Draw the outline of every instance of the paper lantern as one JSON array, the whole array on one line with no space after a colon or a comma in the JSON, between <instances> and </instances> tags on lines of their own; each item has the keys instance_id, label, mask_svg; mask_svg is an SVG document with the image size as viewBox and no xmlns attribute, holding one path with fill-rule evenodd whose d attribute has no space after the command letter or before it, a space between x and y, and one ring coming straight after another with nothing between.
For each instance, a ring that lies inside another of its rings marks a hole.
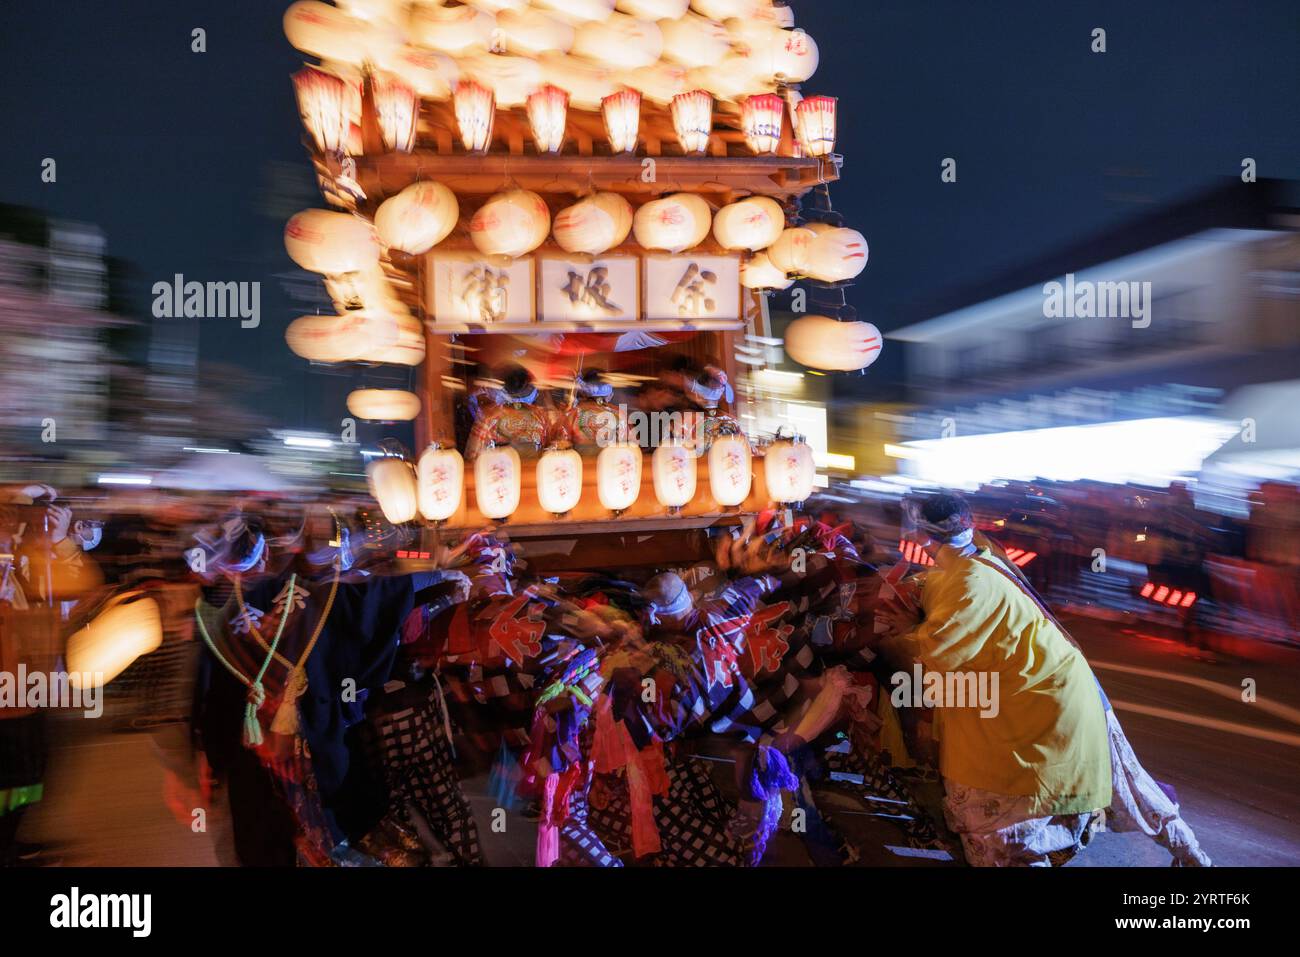
<instances>
[{"instance_id":1,"label":"paper lantern","mask_svg":"<svg viewBox=\"0 0 1300 957\"><path fill-rule=\"evenodd\" d=\"M521 478L521 462L518 452L510 446L484 448L475 459L475 492L478 509L487 519L502 520L507 518L517 510L520 500Z\"/></svg>"},{"instance_id":2,"label":"paper lantern","mask_svg":"<svg viewBox=\"0 0 1300 957\"><path fill-rule=\"evenodd\" d=\"M365 39L370 29L366 24L334 6L315 0L299 0L288 7L282 21L285 35L291 45L297 50L325 59L349 63L361 63L369 52Z\"/></svg>"},{"instance_id":3,"label":"paper lantern","mask_svg":"<svg viewBox=\"0 0 1300 957\"><path fill-rule=\"evenodd\" d=\"M621 90L602 99L602 114L612 153L630 153L635 150L638 142L640 113L640 93L634 90Z\"/></svg>"},{"instance_id":4,"label":"paper lantern","mask_svg":"<svg viewBox=\"0 0 1300 957\"><path fill-rule=\"evenodd\" d=\"M729 35L721 23L693 14L688 14L681 18L660 22L659 27L662 37L662 51L664 59L692 68L710 66L718 63L730 52L731 42Z\"/></svg>"},{"instance_id":5,"label":"paper lantern","mask_svg":"<svg viewBox=\"0 0 1300 957\"><path fill-rule=\"evenodd\" d=\"M713 98L708 92L699 90L677 95L671 102L671 113L678 140L686 154L703 154L707 150L712 129L712 118Z\"/></svg>"},{"instance_id":6,"label":"paper lantern","mask_svg":"<svg viewBox=\"0 0 1300 957\"><path fill-rule=\"evenodd\" d=\"M741 265L740 280L742 285L751 289L770 289L783 290L793 285L794 280L787 277L786 273L773 265L767 251L761 251Z\"/></svg>"},{"instance_id":7,"label":"paper lantern","mask_svg":"<svg viewBox=\"0 0 1300 957\"><path fill-rule=\"evenodd\" d=\"M398 0L337 0L337 6L351 15L360 19L371 21L386 21L394 24L399 20L404 4Z\"/></svg>"},{"instance_id":8,"label":"paper lantern","mask_svg":"<svg viewBox=\"0 0 1300 957\"><path fill-rule=\"evenodd\" d=\"M828 371L858 371L871 365L879 356L882 346L882 340L878 329L872 323L839 321L829 317L817 315L806 315L797 319L785 329L785 352L795 361L810 368Z\"/></svg>"},{"instance_id":9,"label":"paper lantern","mask_svg":"<svg viewBox=\"0 0 1300 957\"><path fill-rule=\"evenodd\" d=\"M659 105L668 105L674 97L693 90L688 84L688 71L679 65L660 60L650 66L621 71L617 75L618 82L629 88L637 90L642 94L643 99Z\"/></svg>"},{"instance_id":10,"label":"paper lantern","mask_svg":"<svg viewBox=\"0 0 1300 957\"><path fill-rule=\"evenodd\" d=\"M460 59L462 73L492 91L496 105L501 108L523 107L529 95L542 85L542 70L536 60L530 57L484 53Z\"/></svg>"},{"instance_id":11,"label":"paper lantern","mask_svg":"<svg viewBox=\"0 0 1300 957\"><path fill-rule=\"evenodd\" d=\"M396 318L394 325L397 333L396 340L388 345L372 345L356 357L357 361L384 364L411 366L419 365L425 358L425 341L423 327L419 319L409 315L403 315Z\"/></svg>"},{"instance_id":12,"label":"paper lantern","mask_svg":"<svg viewBox=\"0 0 1300 957\"><path fill-rule=\"evenodd\" d=\"M447 520L459 510L462 501L464 480L464 462L460 453L454 448L432 443L421 454L417 468L418 507L421 514L427 521L438 522Z\"/></svg>"},{"instance_id":13,"label":"paper lantern","mask_svg":"<svg viewBox=\"0 0 1300 957\"><path fill-rule=\"evenodd\" d=\"M367 466L366 473L370 493L379 505L386 520L393 525L400 525L412 520L417 514L418 496L415 472L407 462L397 457L383 457L371 461Z\"/></svg>"},{"instance_id":14,"label":"paper lantern","mask_svg":"<svg viewBox=\"0 0 1300 957\"><path fill-rule=\"evenodd\" d=\"M565 55L545 55L541 58L542 74L545 81L564 90L569 94L571 107L583 110L599 110L603 99L616 89L613 71L606 67Z\"/></svg>"},{"instance_id":15,"label":"paper lantern","mask_svg":"<svg viewBox=\"0 0 1300 957\"><path fill-rule=\"evenodd\" d=\"M781 236L785 222L784 213L779 203L769 197L751 197L722 207L714 217L713 232L715 239L727 250L758 250L770 246Z\"/></svg>"},{"instance_id":16,"label":"paper lantern","mask_svg":"<svg viewBox=\"0 0 1300 957\"><path fill-rule=\"evenodd\" d=\"M691 0L691 7L701 15L719 21L723 21L733 18L752 18L757 15L761 8L770 5L770 0Z\"/></svg>"},{"instance_id":17,"label":"paper lantern","mask_svg":"<svg viewBox=\"0 0 1300 957\"><path fill-rule=\"evenodd\" d=\"M773 266L785 273L800 276L805 274L811 247L816 238L816 232L805 227L786 228L777 239L766 251Z\"/></svg>"},{"instance_id":18,"label":"paper lantern","mask_svg":"<svg viewBox=\"0 0 1300 957\"><path fill-rule=\"evenodd\" d=\"M757 155L773 154L777 151L781 140L784 111L784 100L778 95L773 93L753 95L745 99L742 108L742 126L748 147Z\"/></svg>"},{"instance_id":19,"label":"paper lantern","mask_svg":"<svg viewBox=\"0 0 1300 957\"><path fill-rule=\"evenodd\" d=\"M536 477L539 503L544 510L558 517L570 512L580 501L583 483L583 463L581 455L572 448L552 447L543 452L536 465Z\"/></svg>"},{"instance_id":20,"label":"paper lantern","mask_svg":"<svg viewBox=\"0 0 1300 957\"><path fill-rule=\"evenodd\" d=\"M810 78L816 70L819 62L818 48L811 36L801 29L783 30L773 30L772 38L766 52L767 59L762 61L765 66L770 64L770 74L776 79L787 84L804 82Z\"/></svg>"},{"instance_id":21,"label":"paper lantern","mask_svg":"<svg viewBox=\"0 0 1300 957\"><path fill-rule=\"evenodd\" d=\"M492 13L469 6L444 7L421 4L413 8L409 26L410 35L416 44L454 56L464 56L473 52L485 52L491 44L496 26L496 18Z\"/></svg>"},{"instance_id":22,"label":"paper lantern","mask_svg":"<svg viewBox=\"0 0 1300 957\"><path fill-rule=\"evenodd\" d=\"M652 471L655 494L658 501L673 514L694 499L697 479L696 462L693 450L681 444L660 444L652 456Z\"/></svg>"},{"instance_id":23,"label":"paper lantern","mask_svg":"<svg viewBox=\"0 0 1300 957\"><path fill-rule=\"evenodd\" d=\"M714 436L708 455L708 470L711 494L716 502L724 508L739 506L749 495L752 484L752 455L747 437L734 430Z\"/></svg>"},{"instance_id":24,"label":"paper lantern","mask_svg":"<svg viewBox=\"0 0 1300 957\"><path fill-rule=\"evenodd\" d=\"M383 202L375 214L375 226L379 239L385 246L414 255L424 254L448 236L459 219L459 207L454 193L444 185L429 180L412 184Z\"/></svg>"},{"instance_id":25,"label":"paper lantern","mask_svg":"<svg viewBox=\"0 0 1300 957\"><path fill-rule=\"evenodd\" d=\"M364 311L356 311L340 315L314 315L302 316L290 323L285 332L286 342L293 353L310 361L332 363L357 360L369 350L390 347L398 343L399 333L397 322L393 317Z\"/></svg>"},{"instance_id":26,"label":"paper lantern","mask_svg":"<svg viewBox=\"0 0 1300 957\"><path fill-rule=\"evenodd\" d=\"M680 18L685 14L689 6L689 0L617 0L616 5L618 11L644 20L657 21Z\"/></svg>"},{"instance_id":27,"label":"paper lantern","mask_svg":"<svg viewBox=\"0 0 1300 957\"><path fill-rule=\"evenodd\" d=\"M163 637L160 610L156 601L136 591L111 598L100 613L84 627L70 636L67 642L65 656L70 686L75 689L97 688L115 679L140 656L151 653L160 647Z\"/></svg>"},{"instance_id":28,"label":"paper lantern","mask_svg":"<svg viewBox=\"0 0 1300 957\"><path fill-rule=\"evenodd\" d=\"M300 212L289 220L284 231L285 248L291 259L301 267L317 273L333 274L357 271L379 263L380 248L370 224L351 214L312 209Z\"/></svg>"},{"instance_id":29,"label":"paper lantern","mask_svg":"<svg viewBox=\"0 0 1300 957\"><path fill-rule=\"evenodd\" d=\"M531 131L539 154L550 153L559 153L563 144L566 130L568 94L558 87L547 84L529 96L527 102L527 111Z\"/></svg>"},{"instance_id":30,"label":"paper lantern","mask_svg":"<svg viewBox=\"0 0 1300 957\"><path fill-rule=\"evenodd\" d=\"M617 515L631 507L637 500L641 486L643 455L639 446L633 443L619 443L603 447L597 458L597 492L602 506Z\"/></svg>"},{"instance_id":31,"label":"paper lantern","mask_svg":"<svg viewBox=\"0 0 1300 957\"><path fill-rule=\"evenodd\" d=\"M547 238L551 223L549 212L545 202L538 194L524 190L513 190L492 196L472 217L469 228L474 245L484 254L516 258L531 252Z\"/></svg>"},{"instance_id":32,"label":"paper lantern","mask_svg":"<svg viewBox=\"0 0 1300 957\"><path fill-rule=\"evenodd\" d=\"M831 283L852 280L864 270L868 260L868 244L863 235L856 230L840 227L815 232L815 237L808 249L807 260L804 266L805 274L815 280Z\"/></svg>"},{"instance_id":33,"label":"paper lantern","mask_svg":"<svg viewBox=\"0 0 1300 957\"><path fill-rule=\"evenodd\" d=\"M614 12L606 20L583 23L576 32L571 53L608 66L630 68L648 66L657 61L663 51L664 43L659 24Z\"/></svg>"},{"instance_id":34,"label":"paper lantern","mask_svg":"<svg viewBox=\"0 0 1300 957\"><path fill-rule=\"evenodd\" d=\"M301 118L305 127L312 137L317 149L323 152L338 152L345 147L350 125L350 121L347 84L340 78L313 67L308 66L293 75L292 80Z\"/></svg>"},{"instance_id":35,"label":"paper lantern","mask_svg":"<svg viewBox=\"0 0 1300 957\"><path fill-rule=\"evenodd\" d=\"M408 421L418 417L421 407L419 396L407 391L396 389L361 389L352 391L347 397L346 404L349 412L356 417L372 421Z\"/></svg>"},{"instance_id":36,"label":"paper lantern","mask_svg":"<svg viewBox=\"0 0 1300 957\"><path fill-rule=\"evenodd\" d=\"M490 147L495 117L495 100L492 90L470 80L463 80L458 82L453 95L454 109L458 128L464 148L471 153L484 152Z\"/></svg>"},{"instance_id":37,"label":"paper lantern","mask_svg":"<svg viewBox=\"0 0 1300 957\"><path fill-rule=\"evenodd\" d=\"M835 97L821 96L803 98L795 108L794 121L795 129L801 149L804 155L812 157L828 155L833 151L836 138L836 123L837 101Z\"/></svg>"},{"instance_id":38,"label":"paper lantern","mask_svg":"<svg viewBox=\"0 0 1300 957\"><path fill-rule=\"evenodd\" d=\"M632 227L633 215L630 204L618 193L602 192L586 198L558 213L555 218L553 232L555 240L566 252L598 255L622 243L627 237Z\"/></svg>"},{"instance_id":39,"label":"paper lantern","mask_svg":"<svg viewBox=\"0 0 1300 957\"><path fill-rule=\"evenodd\" d=\"M696 87L706 89L718 99L725 101L742 101L746 96L773 90L776 84L760 65L758 56L746 49L740 49L723 58L717 65L690 69L687 82Z\"/></svg>"},{"instance_id":40,"label":"paper lantern","mask_svg":"<svg viewBox=\"0 0 1300 957\"><path fill-rule=\"evenodd\" d=\"M615 0L534 0L534 6L552 11L557 15L570 22L579 23L593 21L603 21L613 14Z\"/></svg>"},{"instance_id":41,"label":"paper lantern","mask_svg":"<svg viewBox=\"0 0 1300 957\"><path fill-rule=\"evenodd\" d=\"M498 15L507 11L515 12L523 10L528 7L528 0L467 0L471 5ZM435 0L435 2L442 2L442 0Z\"/></svg>"},{"instance_id":42,"label":"paper lantern","mask_svg":"<svg viewBox=\"0 0 1300 957\"><path fill-rule=\"evenodd\" d=\"M497 20L499 34L504 41L505 49L512 53L539 56L545 53L567 53L573 45L576 31L570 24L532 9L526 9L517 12L509 11L500 13Z\"/></svg>"},{"instance_id":43,"label":"paper lantern","mask_svg":"<svg viewBox=\"0 0 1300 957\"><path fill-rule=\"evenodd\" d=\"M678 193L643 204L635 213L633 227L636 240L643 248L676 253L696 246L708 236L713 217L707 204L698 194Z\"/></svg>"},{"instance_id":44,"label":"paper lantern","mask_svg":"<svg viewBox=\"0 0 1300 957\"><path fill-rule=\"evenodd\" d=\"M766 451L764 465L768 494L774 502L781 504L792 504L806 501L813 492L816 477L813 449L797 436L793 438L777 439Z\"/></svg>"},{"instance_id":45,"label":"paper lantern","mask_svg":"<svg viewBox=\"0 0 1300 957\"><path fill-rule=\"evenodd\" d=\"M382 64L384 68L400 77L412 87L419 96L437 100L449 99L459 76L459 70L454 59L448 55L407 45L400 48Z\"/></svg>"},{"instance_id":46,"label":"paper lantern","mask_svg":"<svg viewBox=\"0 0 1300 957\"><path fill-rule=\"evenodd\" d=\"M418 102L414 89L393 74L374 74L371 86L378 123L385 148L390 151L409 152L414 148L418 113Z\"/></svg>"}]
</instances>

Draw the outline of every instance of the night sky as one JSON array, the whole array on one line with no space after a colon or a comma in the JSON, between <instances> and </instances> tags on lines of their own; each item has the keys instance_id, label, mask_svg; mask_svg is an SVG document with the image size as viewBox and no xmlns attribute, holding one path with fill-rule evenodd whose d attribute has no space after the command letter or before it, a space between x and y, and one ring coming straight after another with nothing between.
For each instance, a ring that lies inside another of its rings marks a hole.
<instances>
[{"instance_id":1,"label":"night sky","mask_svg":"<svg viewBox=\"0 0 1300 957\"><path fill-rule=\"evenodd\" d=\"M1072 3L903 0L803 0L793 3L797 22L819 42L822 66L804 90L839 96L844 181L832 188L835 205L870 241L872 261L850 297L862 316L889 330L939 291L975 282L1238 173L1242 157L1255 157L1260 177L1300 178L1300 8L1294 0ZM262 325L242 331L236 321L203 321L202 358L240 365L271 383L256 397L234 397L269 410L283 427L335 427L347 380L311 372L283 343L283 329L300 312L282 292L276 275L295 271L280 242L284 219L302 206L323 206L310 174L288 76L304 60L283 39L280 0L154 3L99 0L9 0L0 14L4 147L0 152L0 200L99 225L108 236L109 253L130 263L132 314L153 323L150 286L179 272L198 280L262 280ZM957 159L958 183L940 183L940 162ZM41 183L41 160L57 159L58 183ZM207 29L207 53L190 52L192 28ZM1108 53L1090 52L1092 28L1106 29ZM882 359L874 375L885 383L893 365Z\"/></svg>"}]
</instances>

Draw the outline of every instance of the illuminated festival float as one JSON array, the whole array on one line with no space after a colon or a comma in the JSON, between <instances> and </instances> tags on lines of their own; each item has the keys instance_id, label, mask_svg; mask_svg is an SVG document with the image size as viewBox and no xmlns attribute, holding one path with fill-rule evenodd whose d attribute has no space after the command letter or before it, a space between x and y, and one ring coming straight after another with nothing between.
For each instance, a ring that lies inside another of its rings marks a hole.
<instances>
[{"instance_id":1,"label":"illuminated festival float","mask_svg":"<svg viewBox=\"0 0 1300 957\"><path fill-rule=\"evenodd\" d=\"M423 522L425 551L440 533L498 524L546 567L681 562L705 548L705 530L772 506L792 507L810 497L817 479L813 450L800 436L760 428L752 371L773 354L768 296L802 281L815 287L817 304L786 330L785 351L805 367L833 372L865 369L880 353L876 327L852 320L842 291L867 265L867 241L830 209L828 185L839 177L835 98L803 92L819 61L815 40L795 26L791 8L764 0L485 0L466 3L302 0L289 7L283 23L291 45L316 59L292 76L309 150L328 209L306 210L289 220L284 242L295 263L322 275L338 314L301 317L286 332L291 349L311 361L409 366L410 389L359 389L348 400L348 414L371 421L415 421L417 450L370 461L370 487L390 523Z\"/></svg>"}]
</instances>

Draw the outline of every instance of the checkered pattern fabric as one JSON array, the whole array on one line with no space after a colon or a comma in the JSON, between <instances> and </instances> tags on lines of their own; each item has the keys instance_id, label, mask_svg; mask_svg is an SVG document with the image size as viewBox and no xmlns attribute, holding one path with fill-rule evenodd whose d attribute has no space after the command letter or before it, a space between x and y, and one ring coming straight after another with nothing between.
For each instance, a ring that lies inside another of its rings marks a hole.
<instances>
[{"instance_id":1,"label":"checkered pattern fabric","mask_svg":"<svg viewBox=\"0 0 1300 957\"><path fill-rule=\"evenodd\" d=\"M417 689L423 693L417 703L408 705L411 696L404 694L386 695L371 703L367 717L372 736L372 756L382 767L389 795L391 813L413 830L417 829L411 811L412 806L422 815L434 835L462 866L480 866L484 863L471 806L462 791L455 769L450 744L446 736L442 704L436 687Z\"/></svg>"},{"instance_id":2,"label":"checkered pattern fabric","mask_svg":"<svg viewBox=\"0 0 1300 957\"><path fill-rule=\"evenodd\" d=\"M668 793L655 799L655 821L663 848L654 861L655 866L673 867L742 866L744 862L742 842L727 831L732 809L711 778L708 761L689 758L667 764ZM625 779L618 775L597 775L593 783L588 819L590 826L610 851L621 856L630 856L632 845L631 807Z\"/></svg>"}]
</instances>

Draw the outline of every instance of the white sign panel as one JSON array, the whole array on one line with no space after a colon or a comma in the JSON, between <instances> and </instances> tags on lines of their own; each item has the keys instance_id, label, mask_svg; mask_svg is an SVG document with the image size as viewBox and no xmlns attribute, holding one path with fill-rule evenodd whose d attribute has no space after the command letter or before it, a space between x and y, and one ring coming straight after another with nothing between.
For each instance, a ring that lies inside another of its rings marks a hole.
<instances>
[{"instance_id":1,"label":"white sign panel","mask_svg":"<svg viewBox=\"0 0 1300 957\"><path fill-rule=\"evenodd\" d=\"M629 256L606 256L584 261L560 257L544 257L540 258L540 318L545 321L596 322L603 320L635 321L639 315L639 271L637 258Z\"/></svg>"},{"instance_id":2,"label":"white sign panel","mask_svg":"<svg viewBox=\"0 0 1300 957\"><path fill-rule=\"evenodd\" d=\"M460 325L489 325L532 322L534 317L534 268L532 259L516 259L503 264L470 254L446 253L431 255L429 271L435 324Z\"/></svg>"},{"instance_id":3,"label":"white sign panel","mask_svg":"<svg viewBox=\"0 0 1300 957\"><path fill-rule=\"evenodd\" d=\"M684 253L675 255L663 254L645 256L644 260L645 278L645 318L651 320L732 320L741 318L741 305L738 257L718 255L694 255Z\"/></svg>"}]
</instances>

